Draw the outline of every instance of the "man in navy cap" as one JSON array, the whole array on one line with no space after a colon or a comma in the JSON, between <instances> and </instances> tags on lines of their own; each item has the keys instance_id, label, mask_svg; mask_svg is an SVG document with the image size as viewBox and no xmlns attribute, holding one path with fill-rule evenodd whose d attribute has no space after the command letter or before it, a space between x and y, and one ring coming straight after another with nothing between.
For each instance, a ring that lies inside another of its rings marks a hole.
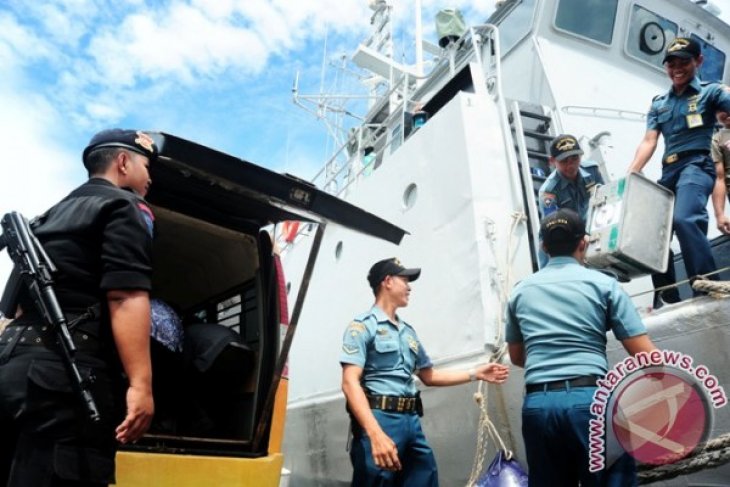
<instances>
[{"instance_id":1,"label":"man in navy cap","mask_svg":"<svg viewBox=\"0 0 730 487\"><path fill-rule=\"evenodd\" d=\"M634 462L626 454L605 471L594 475L589 472L589 434L590 408L598 379L607 373L606 334L610 329L631 355L651 351L654 347L635 308L616 280L602 273L583 267L588 242L583 219L571 209L562 209L542 219L541 228L544 249L551 257L543 269L519 282L512 291L505 316L508 351L513 364L525 368L526 393L523 404L522 429L529 468L529 485L551 487L615 485L630 486L637 484Z\"/></svg>"},{"instance_id":2,"label":"man in navy cap","mask_svg":"<svg viewBox=\"0 0 730 487\"><path fill-rule=\"evenodd\" d=\"M12 487L103 486L114 482L116 442L130 443L141 437L150 425L154 409L151 389L150 326L151 251L154 216L143 198L150 186L149 165L157 155L157 149L150 135L140 131L113 129L96 134L82 154L90 179L37 219L33 231L58 269L54 279L54 288L77 347L76 362L83 375L89 380L92 395L100 411L101 421L95 424L88 420L72 387L53 332L36 309L27 290L22 290L10 315L16 317L0 336L0 483ZM121 367L125 376L126 398L116 398Z\"/></svg>"},{"instance_id":3,"label":"man in navy cap","mask_svg":"<svg viewBox=\"0 0 730 487\"><path fill-rule=\"evenodd\" d=\"M665 150L662 159L662 175L658 183L675 192L673 227L682 251L687 277L692 278L715 271L716 266L707 237L708 221L707 203L714 186L716 175L715 165L710 155L711 142L717 111L730 111L730 94L718 83L701 82L698 76L703 59L699 43L693 38L676 37L669 45L665 53L664 66L672 85L668 92L653 98L647 117L647 130L629 167L629 172L640 172L655 152L660 132L664 136ZM673 259L670 255L669 272L654 277L654 283L657 287L675 283ZM680 300L675 288L661 294L665 301L674 302Z\"/></svg>"},{"instance_id":4,"label":"man in navy cap","mask_svg":"<svg viewBox=\"0 0 730 487\"><path fill-rule=\"evenodd\" d=\"M421 405L413 377L414 372L426 386L447 386L461 384L479 379L502 384L508 376L508 367L494 363L481 365L469 371L447 370L435 370L414 329L396 314L397 309L409 305L410 283L420 277L421 269L404 267L397 258L389 258L375 263L369 271L368 281L375 295L375 302L370 310L356 317L345 331L340 361L343 368L342 387L352 419L353 441L350 453L353 469L352 486L408 486L431 487L438 485L437 469L433 453L426 440L420 425Z\"/></svg>"},{"instance_id":5,"label":"man in navy cap","mask_svg":"<svg viewBox=\"0 0 730 487\"><path fill-rule=\"evenodd\" d=\"M584 153L575 137L568 134L557 135L550 143L549 164L556 169L549 175L541 186L538 195L539 206L541 217L547 216L562 208L567 208L576 211L584 221L586 220L591 192L596 186L605 184L597 163L591 160L581 161L581 157ZM544 267L547 261L547 255L539 248L540 267Z\"/></svg>"},{"instance_id":6,"label":"man in navy cap","mask_svg":"<svg viewBox=\"0 0 730 487\"><path fill-rule=\"evenodd\" d=\"M591 189L598 185L603 185L604 181L597 163L589 160L581 161L581 157L584 153L575 137L571 135L566 134L555 137L551 142L549 162L555 169L547 178L539 190L539 203L541 216L545 217L561 208L574 209L585 221L587 214Z\"/></svg>"}]
</instances>

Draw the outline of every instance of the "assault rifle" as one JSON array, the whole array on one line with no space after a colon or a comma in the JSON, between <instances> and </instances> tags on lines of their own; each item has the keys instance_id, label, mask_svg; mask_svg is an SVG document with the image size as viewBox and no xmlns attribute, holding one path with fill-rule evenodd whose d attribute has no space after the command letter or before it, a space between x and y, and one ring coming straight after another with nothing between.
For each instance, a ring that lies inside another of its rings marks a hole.
<instances>
[{"instance_id":1,"label":"assault rifle","mask_svg":"<svg viewBox=\"0 0 730 487\"><path fill-rule=\"evenodd\" d=\"M70 377L72 385L81 399L92 422L100 422L100 415L90 390L90 382L82 378L75 361L76 348L67 326L67 321L57 299L53 286L52 274L56 272L56 268L38 240L33 233L27 220L16 211L4 215L0 222L3 232L0 236L0 251L7 247L9 254L15 265L13 276L19 275L27 287L36 307L46 321L56 332L62 353L62 357ZM8 286L18 288L12 276Z\"/></svg>"}]
</instances>

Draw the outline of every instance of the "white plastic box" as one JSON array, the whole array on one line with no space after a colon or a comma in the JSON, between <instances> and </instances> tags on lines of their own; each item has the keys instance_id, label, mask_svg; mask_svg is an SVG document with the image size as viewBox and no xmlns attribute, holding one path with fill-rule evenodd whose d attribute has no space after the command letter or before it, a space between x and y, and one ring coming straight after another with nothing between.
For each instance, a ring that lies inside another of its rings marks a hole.
<instances>
[{"instance_id":1,"label":"white plastic box","mask_svg":"<svg viewBox=\"0 0 730 487\"><path fill-rule=\"evenodd\" d=\"M611 270L624 280L652 273L666 271L670 246L674 201L673 192L639 174L633 173L627 176L597 188L590 201L587 225L590 241L586 258L587 264L591 267Z\"/></svg>"}]
</instances>

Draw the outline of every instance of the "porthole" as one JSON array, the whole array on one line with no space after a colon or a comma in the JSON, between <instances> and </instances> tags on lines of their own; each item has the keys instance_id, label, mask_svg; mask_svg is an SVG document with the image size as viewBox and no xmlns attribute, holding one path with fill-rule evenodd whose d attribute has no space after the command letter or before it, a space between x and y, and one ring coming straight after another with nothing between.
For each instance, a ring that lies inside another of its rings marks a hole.
<instances>
[{"instance_id":1,"label":"porthole","mask_svg":"<svg viewBox=\"0 0 730 487\"><path fill-rule=\"evenodd\" d=\"M412 183L407 186L404 192L403 196L403 200L404 208L408 209L412 208L415 204L417 199L418 193L418 189L416 183Z\"/></svg>"},{"instance_id":2,"label":"porthole","mask_svg":"<svg viewBox=\"0 0 730 487\"><path fill-rule=\"evenodd\" d=\"M344 242L340 241L336 244L335 251L335 256L336 260L339 260L341 256L342 253L343 243Z\"/></svg>"}]
</instances>

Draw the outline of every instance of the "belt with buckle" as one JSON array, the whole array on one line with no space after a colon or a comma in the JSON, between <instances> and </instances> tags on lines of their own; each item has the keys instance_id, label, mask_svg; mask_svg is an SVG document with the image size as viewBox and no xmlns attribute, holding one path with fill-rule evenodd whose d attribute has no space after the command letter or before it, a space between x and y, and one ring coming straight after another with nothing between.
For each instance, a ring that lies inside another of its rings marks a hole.
<instances>
[{"instance_id":1,"label":"belt with buckle","mask_svg":"<svg viewBox=\"0 0 730 487\"><path fill-rule=\"evenodd\" d=\"M420 398L416 397L407 397L378 395L372 396L368 395L367 398L371 409L379 409L384 411L404 413L418 412L418 403L420 402Z\"/></svg>"},{"instance_id":2,"label":"belt with buckle","mask_svg":"<svg viewBox=\"0 0 730 487\"><path fill-rule=\"evenodd\" d=\"M665 156L665 157L662 163L666 165L674 163L686 157L696 155L710 155L710 151L703 149L697 149L695 150L690 150L682 151Z\"/></svg>"},{"instance_id":3,"label":"belt with buckle","mask_svg":"<svg viewBox=\"0 0 730 487\"><path fill-rule=\"evenodd\" d=\"M561 380L543 383L533 384L526 384L526 391L527 393L563 390L579 387L588 387L595 386L598 379L598 376L581 376L571 379Z\"/></svg>"}]
</instances>

